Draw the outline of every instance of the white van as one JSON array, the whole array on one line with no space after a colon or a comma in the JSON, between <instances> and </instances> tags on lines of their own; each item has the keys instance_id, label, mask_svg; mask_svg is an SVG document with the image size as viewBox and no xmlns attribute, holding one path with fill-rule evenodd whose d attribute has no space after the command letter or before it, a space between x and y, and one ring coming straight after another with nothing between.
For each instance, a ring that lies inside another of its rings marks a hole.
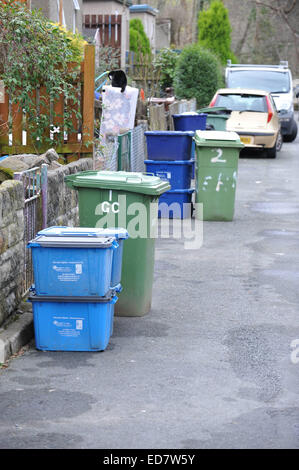
<instances>
[{"instance_id":1,"label":"white van","mask_svg":"<svg viewBox=\"0 0 299 470\"><path fill-rule=\"evenodd\" d=\"M279 65L262 65L240 64L233 64L228 59L225 74L226 88L249 88L270 91L275 103L278 112L281 125L281 131L285 141L293 141L297 135L297 125L294 116L293 91L292 86L292 77L287 61L281 61Z\"/></svg>"}]
</instances>

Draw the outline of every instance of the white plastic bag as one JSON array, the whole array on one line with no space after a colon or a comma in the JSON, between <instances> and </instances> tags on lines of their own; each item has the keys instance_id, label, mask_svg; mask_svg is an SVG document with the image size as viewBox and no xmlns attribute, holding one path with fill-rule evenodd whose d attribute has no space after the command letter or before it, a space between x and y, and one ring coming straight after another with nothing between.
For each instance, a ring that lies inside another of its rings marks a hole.
<instances>
[{"instance_id":1,"label":"white plastic bag","mask_svg":"<svg viewBox=\"0 0 299 470\"><path fill-rule=\"evenodd\" d=\"M118 134L134 128L135 117L139 90L138 89L127 86L124 92L121 92L121 88L109 86L103 86L103 109L101 122L100 135L104 141L107 134L118 135Z\"/></svg>"}]
</instances>

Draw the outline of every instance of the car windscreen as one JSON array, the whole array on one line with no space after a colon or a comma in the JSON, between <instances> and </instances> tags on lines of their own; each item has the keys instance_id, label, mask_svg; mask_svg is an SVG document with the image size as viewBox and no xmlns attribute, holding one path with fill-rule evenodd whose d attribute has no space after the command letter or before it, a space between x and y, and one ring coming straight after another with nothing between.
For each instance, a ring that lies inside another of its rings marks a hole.
<instances>
[{"instance_id":1,"label":"car windscreen","mask_svg":"<svg viewBox=\"0 0 299 470\"><path fill-rule=\"evenodd\" d=\"M227 78L227 86L230 88L251 88L268 91L272 93L288 93L290 90L290 77L288 72L282 72L266 70L229 70Z\"/></svg>"},{"instance_id":2,"label":"car windscreen","mask_svg":"<svg viewBox=\"0 0 299 470\"><path fill-rule=\"evenodd\" d=\"M218 94L216 99L215 106L224 107L231 111L242 111L263 112L267 112L267 105L265 97L260 95L246 94L237 94Z\"/></svg>"}]
</instances>

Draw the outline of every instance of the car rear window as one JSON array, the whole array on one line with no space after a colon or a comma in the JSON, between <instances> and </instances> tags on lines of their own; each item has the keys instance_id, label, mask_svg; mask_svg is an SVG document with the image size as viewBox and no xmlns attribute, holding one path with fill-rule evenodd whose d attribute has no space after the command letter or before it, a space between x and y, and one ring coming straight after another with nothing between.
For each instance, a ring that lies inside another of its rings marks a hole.
<instances>
[{"instance_id":1,"label":"car rear window","mask_svg":"<svg viewBox=\"0 0 299 470\"><path fill-rule=\"evenodd\" d=\"M289 72L276 71L264 70L255 70L231 70L228 72L227 83L227 87L231 88L235 88L239 87L244 88L253 88L268 91L272 93L286 93L290 91L290 77Z\"/></svg>"},{"instance_id":2,"label":"car rear window","mask_svg":"<svg viewBox=\"0 0 299 470\"><path fill-rule=\"evenodd\" d=\"M266 100L264 96L248 94L218 94L216 99L215 106L224 107L231 111L244 111L263 112L267 112L267 107Z\"/></svg>"}]
</instances>

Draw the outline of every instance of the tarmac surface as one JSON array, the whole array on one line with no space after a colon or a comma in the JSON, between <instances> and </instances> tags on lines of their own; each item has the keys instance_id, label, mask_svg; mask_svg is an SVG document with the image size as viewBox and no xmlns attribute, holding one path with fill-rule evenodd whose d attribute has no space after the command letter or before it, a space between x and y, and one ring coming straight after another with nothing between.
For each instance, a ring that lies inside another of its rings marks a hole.
<instances>
[{"instance_id":1,"label":"tarmac surface","mask_svg":"<svg viewBox=\"0 0 299 470\"><path fill-rule=\"evenodd\" d=\"M276 160L247 155L240 157L234 221L230 222L203 222L203 246L198 250L186 250L182 239L157 239L152 309L145 317L115 317L114 333L105 352L45 352L36 350L33 339L24 353L10 360L7 367L0 370L0 449L299 449L299 318L298 269L299 253L299 156L297 139L294 143L285 143Z\"/></svg>"}]
</instances>

